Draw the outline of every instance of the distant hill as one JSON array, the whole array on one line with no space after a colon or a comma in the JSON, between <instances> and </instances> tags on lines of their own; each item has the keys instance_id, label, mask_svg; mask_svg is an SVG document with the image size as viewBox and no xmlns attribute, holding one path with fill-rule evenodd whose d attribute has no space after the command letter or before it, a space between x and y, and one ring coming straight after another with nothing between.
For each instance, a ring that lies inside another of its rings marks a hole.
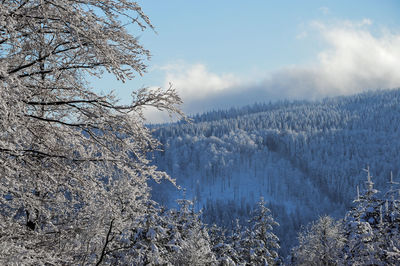
<instances>
[{"instance_id":1,"label":"distant hill","mask_svg":"<svg viewBox=\"0 0 400 266\"><path fill-rule=\"evenodd\" d=\"M395 179L400 179L400 90L381 90L367 92L353 96L330 98L315 102L297 101L264 104L260 103L245 107L214 111L194 116L192 124L184 123L162 125L156 128L154 134L164 145L164 151L154 154L153 163L176 179L178 184L186 189L186 198L195 199L197 207L202 209L206 222L228 226L237 218L244 220L252 206L263 196L270 205L273 214L281 225L277 233L284 245L288 247L294 242L298 228L323 214L329 214L336 217L343 215L356 195L356 186L361 186L366 179L362 168L370 167L376 187L382 190L387 187L391 170ZM173 206L175 199L184 197L172 185L164 183L160 185L153 185L153 198L166 206Z\"/></svg>"}]
</instances>

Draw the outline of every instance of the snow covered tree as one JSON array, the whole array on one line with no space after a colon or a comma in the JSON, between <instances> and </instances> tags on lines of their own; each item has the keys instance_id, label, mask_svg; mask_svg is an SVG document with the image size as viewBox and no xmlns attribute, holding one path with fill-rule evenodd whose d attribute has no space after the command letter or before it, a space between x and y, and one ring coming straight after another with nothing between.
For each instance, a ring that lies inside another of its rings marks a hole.
<instances>
[{"instance_id":1,"label":"snow covered tree","mask_svg":"<svg viewBox=\"0 0 400 266\"><path fill-rule=\"evenodd\" d=\"M0 3L0 230L0 264L101 264L132 247L131 239L138 217L144 213L149 195L148 178L158 180L169 177L149 164L146 154L156 148L158 144L144 125L143 108L149 106L180 113L177 106L181 101L173 89L140 90L132 92L132 104L120 105L112 92L105 95L98 95L88 84L86 78L92 75L100 78L105 70L123 81L144 73L149 52L140 45L136 37L126 31L124 24L137 24L139 30L154 28L137 3L129 0L56 0L5 0Z\"/></svg>"},{"instance_id":2,"label":"snow covered tree","mask_svg":"<svg viewBox=\"0 0 400 266\"><path fill-rule=\"evenodd\" d=\"M280 225L274 221L269 209L265 206L266 202L261 198L257 205L257 208L253 211L252 216L249 222L249 228L245 231L245 236L242 242L242 246L245 250L246 254L246 261L253 265L273 265L277 263L279 258L277 251L280 247L278 238L272 231L274 226Z\"/></svg>"},{"instance_id":3,"label":"snow covered tree","mask_svg":"<svg viewBox=\"0 0 400 266\"><path fill-rule=\"evenodd\" d=\"M292 251L291 260L291 264L296 265L340 265L341 259L341 253L346 240L343 231L342 223L335 220L328 216L319 217L319 220L313 223L303 231L299 233L298 239L299 243Z\"/></svg>"},{"instance_id":4,"label":"snow covered tree","mask_svg":"<svg viewBox=\"0 0 400 266\"><path fill-rule=\"evenodd\" d=\"M226 229L221 228L214 224L209 228L209 231L211 247L212 251L215 255L218 265L236 265L235 261L231 258L236 258L236 251L235 251L231 242L228 242L228 240L225 234L226 233Z\"/></svg>"},{"instance_id":5,"label":"snow covered tree","mask_svg":"<svg viewBox=\"0 0 400 266\"><path fill-rule=\"evenodd\" d=\"M207 228L201 221L198 213L194 211L192 202L188 200L178 200L179 210L172 210L171 217L171 239L168 244L174 251L171 255L170 262L174 265L212 265L216 263L216 260L214 254L211 249L210 239Z\"/></svg>"},{"instance_id":6,"label":"snow covered tree","mask_svg":"<svg viewBox=\"0 0 400 266\"><path fill-rule=\"evenodd\" d=\"M392 176L389 183L390 187L389 191L383 195L378 192L374 187L369 169L366 169L367 175L366 188L364 192L360 194L357 187L357 196L354 208L347 213L345 219L340 221L336 222L331 218L326 216L321 218L304 231L299 234L299 245L292 250L291 259L290 263L294 265L398 265L400 261L400 234L399 221L399 189L395 187L399 184L394 182Z\"/></svg>"},{"instance_id":7,"label":"snow covered tree","mask_svg":"<svg viewBox=\"0 0 400 266\"><path fill-rule=\"evenodd\" d=\"M132 233L130 241L132 242L132 247L126 250L126 254L122 254L125 258L129 258L129 261L123 260L126 263L137 265L156 265L167 264L170 257L170 252L167 248L167 244L169 240L169 226L170 220L167 212L163 208L159 208L155 203L150 201L147 208L146 212L143 216L138 218L137 225L132 229ZM110 264L118 264L119 258L114 259Z\"/></svg>"},{"instance_id":8,"label":"snow covered tree","mask_svg":"<svg viewBox=\"0 0 400 266\"><path fill-rule=\"evenodd\" d=\"M246 261L246 250L242 246L242 242L245 236L243 231L238 219L235 220L235 225L229 237L229 241L227 241L231 244L232 248L232 251L231 258L236 264L237 265L244 265Z\"/></svg>"},{"instance_id":9,"label":"snow covered tree","mask_svg":"<svg viewBox=\"0 0 400 266\"><path fill-rule=\"evenodd\" d=\"M347 213L344 221L345 225L345 231L347 242L344 248L344 258L347 264L356 265L382 265L384 264L381 257L381 248L379 247L380 229L383 225L382 220L382 201L378 196L379 191L373 187L372 177L369 168L365 170L367 173L366 190L361 196L357 187L357 198L354 202L357 204L352 210Z\"/></svg>"},{"instance_id":10,"label":"snow covered tree","mask_svg":"<svg viewBox=\"0 0 400 266\"><path fill-rule=\"evenodd\" d=\"M380 247L382 250L381 256L383 260L389 264L394 265L400 263L400 200L399 196L400 194L399 183L394 181L392 173L391 172L389 185L391 186L385 195L385 201L384 205L381 210L382 216L382 223L380 227Z\"/></svg>"}]
</instances>

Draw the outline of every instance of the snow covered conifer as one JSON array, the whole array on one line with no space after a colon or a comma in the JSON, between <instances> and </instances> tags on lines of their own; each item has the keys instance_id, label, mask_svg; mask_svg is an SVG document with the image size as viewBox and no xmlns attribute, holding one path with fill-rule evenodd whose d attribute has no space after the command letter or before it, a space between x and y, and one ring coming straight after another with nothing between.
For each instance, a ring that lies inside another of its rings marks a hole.
<instances>
[{"instance_id":1,"label":"snow covered conifer","mask_svg":"<svg viewBox=\"0 0 400 266\"><path fill-rule=\"evenodd\" d=\"M277 251L280 247L278 237L273 232L273 227L279 225L273 218L269 210L266 206L266 201L265 203L262 197L257 204L257 208L253 211L252 216L249 222L249 228L246 230L245 237L242 242L242 246L245 250L246 254L246 261L251 264L260 265L272 265L276 264L279 258Z\"/></svg>"},{"instance_id":2,"label":"snow covered conifer","mask_svg":"<svg viewBox=\"0 0 400 266\"><path fill-rule=\"evenodd\" d=\"M209 229L210 241L213 253L215 254L218 265L236 265L236 264L233 258L236 258L236 252L231 242L228 242L228 241L225 235L226 231L226 229L221 228L214 224Z\"/></svg>"},{"instance_id":3,"label":"snow covered conifer","mask_svg":"<svg viewBox=\"0 0 400 266\"><path fill-rule=\"evenodd\" d=\"M385 262L390 265L396 265L400 263L400 206L399 191L400 193L399 183L394 181L392 173L391 173L389 182L390 188L385 194L384 203L381 207L381 222L378 228L379 230L379 248L381 249L380 256L381 260Z\"/></svg>"},{"instance_id":4,"label":"snow covered conifer","mask_svg":"<svg viewBox=\"0 0 400 266\"><path fill-rule=\"evenodd\" d=\"M236 218L234 227L228 239L228 241L232 247L232 251L231 256L232 260L237 264L235 265L240 265L245 264L246 258L247 253L245 249L242 245L245 237L243 230L242 232L242 227L239 222L239 219L237 219Z\"/></svg>"},{"instance_id":5,"label":"snow covered conifer","mask_svg":"<svg viewBox=\"0 0 400 266\"><path fill-rule=\"evenodd\" d=\"M346 215L344 220L347 242L344 248L344 258L347 263L355 265L375 264L378 265L382 264L380 256L379 240L382 223L382 207L383 201L378 196L378 190L374 189L371 175L369 169L366 169L367 175L366 187L365 192L360 196L358 191L357 199L355 200L356 206L350 211Z\"/></svg>"},{"instance_id":6,"label":"snow covered conifer","mask_svg":"<svg viewBox=\"0 0 400 266\"><path fill-rule=\"evenodd\" d=\"M170 216L171 220L170 224L171 234L171 239L168 245L172 251L170 255L170 262L174 265L212 265L216 263L215 257L211 249L210 238L206 226L201 221L198 213L194 211L192 202L188 200L178 200L179 210L172 210Z\"/></svg>"}]
</instances>

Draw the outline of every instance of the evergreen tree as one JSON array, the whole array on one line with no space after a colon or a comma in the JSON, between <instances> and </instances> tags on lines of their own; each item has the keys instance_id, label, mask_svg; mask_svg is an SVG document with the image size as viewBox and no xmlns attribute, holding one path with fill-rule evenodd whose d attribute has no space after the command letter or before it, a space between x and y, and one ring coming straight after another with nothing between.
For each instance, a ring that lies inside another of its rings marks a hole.
<instances>
[{"instance_id":1,"label":"evergreen tree","mask_svg":"<svg viewBox=\"0 0 400 266\"><path fill-rule=\"evenodd\" d=\"M364 170L367 172L366 190L361 196L357 187L357 199L355 200L356 206L351 211L347 213L344 221L346 233L347 243L344 248L344 259L347 264L356 265L364 265L368 264L379 265L383 265L379 245L380 231L383 226L382 215L382 201L378 196L378 190L374 189L369 169Z\"/></svg>"},{"instance_id":2,"label":"evergreen tree","mask_svg":"<svg viewBox=\"0 0 400 266\"><path fill-rule=\"evenodd\" d=\"M171 239L168 244L175 252L171 254L170 261L173 265L212 265L216 263L216 259L211 249L210 238L206 226L200 221L200 214L194 211L192 202L188 200L179 200L178 202L180 209L171 211Z\"/></svg>"},{"instance_id":3,"label":"evergreen tree","mask_svg":"<svg viewBox=\"0 0 400 266\"><path fill-rule=\"evenodd\" d=\"M374 188L369 169L367 169L367 178L365 191L360 195L358 187L354 208L346 214L345 220L339 222L335 222L329 217L322 217L308 229L299 234L299 245L293 249L290 264L296 265L399 265L400 261L400 242L399 236L400 216L399 207L400 205L398 183L394 182L392 176L389 183L390 189L383 195Z\"/></svg>"},{"instance_id":4,"label":"evergreen tree","mask_svg":"<svg viewBox=\"0 0 400 266\"><path fill-rule=\"evenodd\" d=\"M244 234L242 230L242 226L240 224L239 219L236 219L235 222L234 228L230 236L229 237L229 243L231 244L232 248L232 252L231 256L232 260L237 264L235 265L244 265L246 260L246 253L244 248L242 245L244 237Z\"/></svg>"},{"instance_id":5,"label":"evergreen tree","mask_svg":"<svg viewBox=\"0 0 400 266\"><path fill-rule=\"evenodd\" d=\"M213 224L209 229L209 233L210 237L212 250L215 255L218 265L236 265L232 257L235 257L235 253L236 253L232 245L232 243L228 243L225 234L226 230L217 226L217 225Z\"/></svg>"},{"instance_id":6,"label":"evergreen tree","mask_svg":"<svg viewBox=\"0 0 400 266\"><path fill-rule=\"evenodd\" d=\"M280 247L278 237L273 232L273 227L279 225L273 218L269 209L265 206L266 202L261 198L257 205L257 208L252 212L252 216L249 222L249 226L245 233L245 237L242 242L242 246L245 248L245 256L246 260L249 264L262 265L272 265L277 264L279 259L277 251Z\"/></svg>"},{"instance_id":7,"label":"evergreen tree","mask_svg":"<svg viewBox=\"0 0 400 266\"><path fill-rule=\"evenodd\" d=\"M389 190L385 193L384 204L381 208L382 217L381 219L381 223L379 227L379 247L381 250L380 254L380 258L388 264L392 265L396 265L400 263L400 202L399 195L400 191L398 182L394 182L392 173L391 172L389 185Z\"/></svg>"}]
</instances>

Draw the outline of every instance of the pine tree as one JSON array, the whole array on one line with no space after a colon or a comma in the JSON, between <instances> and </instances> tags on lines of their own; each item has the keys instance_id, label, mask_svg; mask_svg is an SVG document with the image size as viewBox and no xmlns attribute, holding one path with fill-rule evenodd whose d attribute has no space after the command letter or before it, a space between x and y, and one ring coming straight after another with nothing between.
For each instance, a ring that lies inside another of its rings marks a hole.
<instances>
[{"instance_id":1,"label":"pine tree","mask_svg":"<svg viewBox=\"0 0 400 266\"><path fill-rule=\"evenodd\" d=\"M381 227L383 226L382 221L382 205L383 201L378 197L378 190L374 189L369 168L365 170L367 173L366 190L361 196L357 187L357 199L355 200L356 206L351 211L347 213L344 221L346 233L347 243L344 248L344 259L347 264L358 265L372 264L377 265L383 265L380 254L379 241Z\"/></svg>"},{"instance_id":2,"label":"pine tree","mask_svg":"<svg viewBox=\"0 0 400 266\"><path fill-rule=\"evenodd\" d=\"M168 244L168 245L173 251L170 257L170 262L174 265L212 265L216 263L216 259L211 249L210 238L206 226L200 221L200 214L194 211L192 202L188 200L177 200L180 208L177 210L171 210L170 225L171 239Z\"/></svg>"},{"instance_id":3,"label":"pine tree","mask_svg":"<svg viewBox=\"0 0 400 266\"><path fill-rule=\"evenodd\" d=\"M390 185L389 189L385 194L384 204L381 208L381 222L379 228L379 247L381 251L380 256L381 260L388 264L392 265L396 265L400 263L400 202L399 195L400 191L399 187L399 183L394 181L392 173L391 172L389 184Z\"/></svg>"},{"instance_id":4,"label":"pine tree","mask_svg":"<svg viewBox=\"0 0 400 266\"><path fill-rule=\"evenodd\" d=\"M246 262L246 251L244 247L242 246L244 238L244 232L242 231L242 227L240 224L239 219L237 219L236 218L234 227L231 234L230 235L228 241L231 245L232 247L232 251L231 256L230 256L236 265L244 265Z\"/></svg>"},{"instance_id":5,"label":"pine tree","mask_svg":"<svg viewBox=\"0 0 400 266\"><path fill-rule=\"evenodd\" d=\"M222 265L226 266L231 265L236 265L232 257L235 257L235 253L236 253L233 247L232 248L232 243L229 243L228 240L225 235L226 231L225 229L221 228L214 224L209 228L209 232L211 243L212 251L215 255L218 265Z\"/></svg>"},{"instance_id":6,"label":"pine tree","mask_svg":"<svg viewBox=\"0 0 400 266\"><path fill-rule=\"evenodd\" d=\"M258 265L273 265L278 263L279 257L277 251L280 247L278 237L273 232L273 227L279 225L273 218L269 210L266 206L266 202L261 198L257 205L257 208L252 212L252 216L249 222L249 226L245 233L245 237L242 242L242 246L245 250L246 254L245 258L248 263Z\"/></svg>"}]
</instances>

